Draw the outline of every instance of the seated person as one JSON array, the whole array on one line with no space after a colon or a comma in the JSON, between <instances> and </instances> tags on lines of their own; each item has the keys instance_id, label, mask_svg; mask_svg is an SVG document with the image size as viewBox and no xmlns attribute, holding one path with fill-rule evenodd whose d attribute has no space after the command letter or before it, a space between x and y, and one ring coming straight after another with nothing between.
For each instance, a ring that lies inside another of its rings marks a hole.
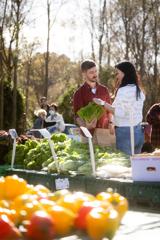
<instances>
[{"instance_id":1,"label":"seated person","mask_svg":"<svg viewBox=\"0 0 160 240\"><path fill-rule=\"evenodd\" d=\"M58 108L57 104L53 103L52 103L49 108L49 116L45 119L45 123L44 125L50 133L57 132L63 132L65 128L65 125L64 120L62 115L57 112Z\"/></svg>"},{"instance_id":2,"label":"seated person","mask_svg":"<svg viewBox=\"0 0 160 240\"><path fill-rule=\"evenodd\" d=\"M37 117L33 125L32 129L40 129L44 128L44 121L47 115L47 113L44 109L40 109L36 111L35 112L35 113ZM31 133L35 136L35 137L40 138L42 137L40 133L37 131Z\"/></svg>"}]
</instances>

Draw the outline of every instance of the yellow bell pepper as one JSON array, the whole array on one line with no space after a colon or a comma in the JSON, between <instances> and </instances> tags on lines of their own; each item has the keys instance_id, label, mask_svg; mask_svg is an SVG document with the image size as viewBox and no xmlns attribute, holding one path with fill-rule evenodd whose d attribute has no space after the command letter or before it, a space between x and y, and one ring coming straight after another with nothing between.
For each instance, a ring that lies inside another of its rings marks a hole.
<instances>
[{"instance_id":1,"label":"yellow bell pepper","mask_svg":"<svg viewBox=\"0 0 160 240\"><path fill-rule=\"evenodd\" d=\"M117 209L117 211L119 215L119 222L120 222L125 214L128 210L128 203L127 199L118 193L113 193L111 198L110 201L110 202L113 206L116 211Z\"/></svg>"},{"instance_id":2,"label":"yellow bell pepper","mask_svg":"<svg viewBox=\"0 0 160 240\"><path fill-rule=\"evenodd\" d=\"M96 207L98 208L93 208L88 214L86 218L86 225L87 233L88 235L91 240L100 240L107 236L108 239L112 239L115 234L117 229L119 225L119 220L117 211L115 209L109 208L106 209L101 207Z\"/></svg>"}]
</instances>

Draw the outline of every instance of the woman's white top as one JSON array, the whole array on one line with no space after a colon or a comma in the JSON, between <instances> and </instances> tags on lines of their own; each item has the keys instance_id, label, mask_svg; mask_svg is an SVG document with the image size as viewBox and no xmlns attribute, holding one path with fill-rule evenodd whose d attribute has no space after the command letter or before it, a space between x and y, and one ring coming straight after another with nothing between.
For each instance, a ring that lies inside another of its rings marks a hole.
<instances>
[{"instance_id":1,"label":"woman's white top","mask_svg":"<svg viewBox=\"0 0 160 240\"><path fill-rule=\"evenodd\" d=\"M53 126L55 127L61 132L63 132L65 128L65 125L64 120L62 115L58 113L54 113L53 115L49 115L45 120L47 122L54 122L55 124L55 122L57 123Z\"/></svg>"},{"instance_id":2,"label":"woman's white top","mask_svg":"<svg viewBox=\"0 0 160 240\"><path fill-rule=\"evenodd\" d=\"M143 106L145 98L145 96L143 92L141 90L140 95L140 96L137 100L136 97L136 86L133 84L129 84L128 86L122 87L118 89L117 94L114 101L113 101L112 105L115 109L114 118L114 122L115 126L121 127L122 126L135 126L142 122L143 116Z\"/></svg>"}]
</instances>

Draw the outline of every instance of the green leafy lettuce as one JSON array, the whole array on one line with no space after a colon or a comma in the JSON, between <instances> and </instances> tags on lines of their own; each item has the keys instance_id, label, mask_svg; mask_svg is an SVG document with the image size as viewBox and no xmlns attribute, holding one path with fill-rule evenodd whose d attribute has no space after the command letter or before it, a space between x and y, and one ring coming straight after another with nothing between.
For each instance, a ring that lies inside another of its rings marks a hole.
<instances>
[{"instance_id":1,"label":"green leafy lettuce","mask_svg":"<svg viewBox=\"0 0 160 240\"><path fill-rule=\"evenodd\" d=\"M81 108L77 113L80 118L87 122L91 122L93 119L97 119L98 120L103 114L105 110L104 109L102 106L100 106L93 102L88 102L90 103L86 106Z\"/></svg>"}]
</instances>

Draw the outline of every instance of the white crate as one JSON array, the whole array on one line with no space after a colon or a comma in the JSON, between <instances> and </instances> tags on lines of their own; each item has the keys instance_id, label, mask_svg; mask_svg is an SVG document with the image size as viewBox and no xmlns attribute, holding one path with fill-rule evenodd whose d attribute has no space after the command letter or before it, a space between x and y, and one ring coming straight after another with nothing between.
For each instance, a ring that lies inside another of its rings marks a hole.
<instances>
[{"instance_id":1,"label":"white crate","mask_svg":"<svg viewBox=\"0 0 160 240\"><path fill-rule=\"evenodd\" d=\"M132 175L133 182L134 181L159 182L160 180L160 156L156 156L147 154L136 154L138 155L131 156Z\"/></svg>"}]
</instances>

